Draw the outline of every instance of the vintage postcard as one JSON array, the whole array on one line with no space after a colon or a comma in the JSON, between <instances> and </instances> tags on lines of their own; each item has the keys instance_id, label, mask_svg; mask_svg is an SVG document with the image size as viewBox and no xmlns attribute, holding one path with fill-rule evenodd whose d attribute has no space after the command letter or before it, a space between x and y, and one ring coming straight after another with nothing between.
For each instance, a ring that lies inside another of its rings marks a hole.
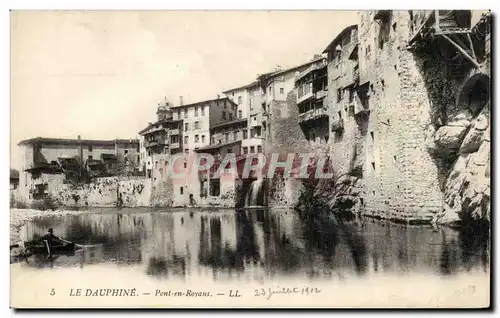
<instances>
[{"instance_id":1,"label":"vintage postcard","mask_svg":"<svg viewBox=\"0 0 500 318\"><path fill-rule=\"evenodd\" d=\"M11 41L10 286L12 308L486 308L490 307L491 217L490 189L491 11L468 10L263 11L14 11L10 11Z\"/></svg>"}]
</instances>

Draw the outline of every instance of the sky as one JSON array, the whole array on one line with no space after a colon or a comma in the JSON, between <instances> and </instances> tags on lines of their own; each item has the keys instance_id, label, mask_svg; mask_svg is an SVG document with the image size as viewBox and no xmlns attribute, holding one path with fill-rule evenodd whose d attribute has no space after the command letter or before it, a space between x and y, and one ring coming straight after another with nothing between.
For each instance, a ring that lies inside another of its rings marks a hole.
<instances>
[{"instance_id":1,"label":"sky","mask_svg":"<svg viewBox=\"0 0 500 318\"><path fill-rule=\"evenodd\" d=\"M78 11L11 11L11 167L18 168L19 156L17 144L20 140L37 137L76 138L78 134L87 139L136 138L139 131L156 118L156 108L165 98L177 105L181 95L187 103L215 98L223 91L252 82L258 74L271 71L278 65L284 68L304 63L323 50L344 27L356 23L356 11Z\"/></svg>"}]
</instances>

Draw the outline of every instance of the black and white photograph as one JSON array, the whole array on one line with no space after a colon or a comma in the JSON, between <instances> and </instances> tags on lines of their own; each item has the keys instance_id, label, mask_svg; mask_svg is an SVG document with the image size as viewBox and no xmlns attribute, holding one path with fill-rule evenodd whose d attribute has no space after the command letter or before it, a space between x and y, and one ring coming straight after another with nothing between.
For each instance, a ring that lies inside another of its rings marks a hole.
<instances>
[{"instance_id":1,"label":"black and white photograph","mask_svg":"<svg viewBox=\"0 0 500 318\"><path fill-rule=\"evenodd\" d=\"M317 308L489 308L491 304L491 139L490 135L493 13L488 10L269 10L11 10L10 18L10 307L14 308Z\"/></svg>"}]
</instances>

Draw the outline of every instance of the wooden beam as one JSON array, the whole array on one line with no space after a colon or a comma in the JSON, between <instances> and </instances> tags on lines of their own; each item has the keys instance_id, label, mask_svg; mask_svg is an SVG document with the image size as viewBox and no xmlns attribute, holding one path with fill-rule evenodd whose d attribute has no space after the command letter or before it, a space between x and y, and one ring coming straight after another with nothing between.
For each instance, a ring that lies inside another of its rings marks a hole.
<instances>
[{"instance_id":1,"label":"wooden beam","mask_svg":"<svg viewBox=\"0 0 500 318\"><path fill-rule=\"evenodd\" d=\"M474 48L473 43L469 32L467 35L467 36L470 46L471 51L472 53L472 57L477 60L477 59Z\"/></svg>"},{"instance_id":2,"label":"wooden beam","mask_svg":"<svg viewBox=\"0 0 500 318\"><path fill-rule=\"evenodd\" d=\"M442 38L443 37L453 45L473 63L476 67L476 68L480 68L480 66L478 62L472 57L471 57L467 51L466 51L446 35L445 34L441 34Z\"/></svg>"}]
</instances>

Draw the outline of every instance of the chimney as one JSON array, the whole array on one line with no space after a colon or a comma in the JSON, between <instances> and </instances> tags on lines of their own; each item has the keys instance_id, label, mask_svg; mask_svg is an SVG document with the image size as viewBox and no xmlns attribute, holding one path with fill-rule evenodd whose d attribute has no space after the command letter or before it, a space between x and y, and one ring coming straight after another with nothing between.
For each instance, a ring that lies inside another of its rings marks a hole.
<instances>
[{"instance_id":1,"label":"chimney","mask_svg":"<svg viewBox=\"0 0 500 318\"><path fill-rule=\"evenodd\" d=\"M179 105L182 106L183 104L183 96L180 96L179 99Z\"/></svg>"}]
</instances>

